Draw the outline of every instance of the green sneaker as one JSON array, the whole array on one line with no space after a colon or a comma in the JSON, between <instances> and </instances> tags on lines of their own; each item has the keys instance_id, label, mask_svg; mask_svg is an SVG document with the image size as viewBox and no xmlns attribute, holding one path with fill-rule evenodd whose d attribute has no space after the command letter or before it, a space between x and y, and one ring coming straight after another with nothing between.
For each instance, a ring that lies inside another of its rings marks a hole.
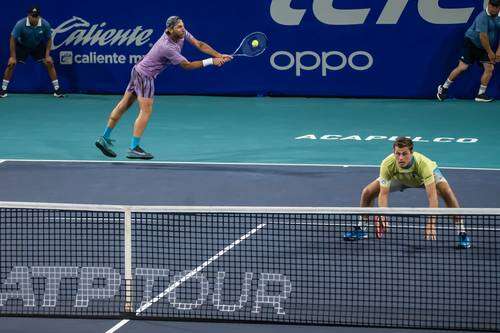
<instances>
[{"instance_id":1,"label":"green sneaker","mask_svg":"<svg viewBox=\"0 0 500 333\"><path fill-rule=\"evenodd\" d=\"M105 138L101 136L102 137L98 137L95 143L96 147L100 149L101 151L105 156L114 158L118 155L110 148L113 146L113 141L115 140L107 139Z\"/></svg>"}]
</instances>

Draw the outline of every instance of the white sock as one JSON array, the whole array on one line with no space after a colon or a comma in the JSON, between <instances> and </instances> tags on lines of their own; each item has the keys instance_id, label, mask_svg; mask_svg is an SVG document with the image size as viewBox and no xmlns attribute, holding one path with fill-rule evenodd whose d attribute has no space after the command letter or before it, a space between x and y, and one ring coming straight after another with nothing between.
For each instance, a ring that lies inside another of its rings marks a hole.
<instances>
[{"instance_id":1,"label":"white sock","mask_svg":"<svg viewBox=\"0 0 500 333\"><path fill-rule=\"evenodd\" d=\"M443 83L443 88L448 89L453 82L454 81L450 81L448 78L444 84Z\"/></svg>"},{"instance_id":2,"label":"white sock","mask_svg":"<svg viewBox=\"0 0 500 333\"><path fill-rule=\"evenodd\" d=\"M10 81L9 80L5 80L5 78L2 82L2 90L7 90L7 88L9 84Z\"/></svg>"},{"instance_id":3,"label":"white sock","mask_svg":"<svg viewBox=\"0 0 500 333\"><path fill-rule=\"evenodd\" d=\"M52 83L54 87L55 90L58 90L59 88L59 84L57 79L53 81L52 82Z\"/></svg>"},{"instance_id":4,"label":"white sock","mask_svg":"<svg viewBox=\"0 0 500 333\"><path fill-rule=\"evenodd\" d=\"M480 88L478 94L479 95L484 94L486 92L487 86L481 85L480 84Z\"/></svg>"}]
</instances>

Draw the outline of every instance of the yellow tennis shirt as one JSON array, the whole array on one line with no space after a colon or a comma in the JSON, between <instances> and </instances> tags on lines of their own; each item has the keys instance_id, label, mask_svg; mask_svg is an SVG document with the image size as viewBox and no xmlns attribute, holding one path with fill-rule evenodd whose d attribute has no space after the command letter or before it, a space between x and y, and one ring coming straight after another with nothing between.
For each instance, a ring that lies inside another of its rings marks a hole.
<instances>
[{"instance_id":1,"label":"yellow tennis shirt","mask_svg":"<svg viewBox=\"0 0 500 333\"><path fill-rule=\"evenodd\" d=\"M407 168L403 168L399 167L394 154L387 156L382 162L380 168L380 176L379 180L381 187L389 188L391 180L395 179L409 187L420 187L423 185L427 185L435 181L433 172L437 167L437 163L417 152L413 152L411 166Z\"/></svg>"}]
</instances>

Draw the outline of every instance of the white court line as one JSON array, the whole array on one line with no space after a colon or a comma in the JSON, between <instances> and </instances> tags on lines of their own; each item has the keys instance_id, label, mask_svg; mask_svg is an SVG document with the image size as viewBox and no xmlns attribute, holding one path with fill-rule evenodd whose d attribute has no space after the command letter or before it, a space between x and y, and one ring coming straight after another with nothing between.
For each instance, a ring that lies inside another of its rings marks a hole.
<instances>
[{"instance_id":1,"label":"white court line","mask_svg":"<svg viewBox=\"0 0 500 333\"><path fill-rule=\"evenodd\" d=\"M139 161L131 161L111 160L107 161L103 160L54 160L46 159L48 160L40 159L41 160L33 159L7 159L2 162L42 162L65 163L99 163L104 164L108 163L119 164L138 164L145 165L149 164L156 165L163 165L167 164L178 165L182 164L191 165L225 165L248 166L281 166L304 167L331 167L354 168L379 168L380 165L345 164L328 164L300 163L257 163L235 162L190 162L168 161L154 161L149 162ZM470 170L487 171L500 171L500 168L490 168L468 167L453 167L439 166L440 169Z\"/></svg>"},{"instance_id":2,"label":"white court line","mask_svg":"<svg viewBox=\"0 0 500 333\"><path fill-rule=\"evenodd\" d=\"M6 161L4 160L0 160L0 164L4 163Z\"/></svg>"},{"instance_id":3,"label":"white court line","mask_svg":"<svg viewBox=\"0 0 500 333\"><path fill-rule=\"evenodd\" d=\"M264 223L257 226L257 227L251 230L244 235L239 238L210 258L181 278L181 279L170 286L157 296L152 299L148 302L135 311L137 315L144 311L154 304L167 295L172 291L188 280L216 260L242 242L254 234L259 230L267 225ZM104 333L114 333L120 328L127 324L131 320L126 319L121 321L117 324Z\"/></svg>"}]
</instances>

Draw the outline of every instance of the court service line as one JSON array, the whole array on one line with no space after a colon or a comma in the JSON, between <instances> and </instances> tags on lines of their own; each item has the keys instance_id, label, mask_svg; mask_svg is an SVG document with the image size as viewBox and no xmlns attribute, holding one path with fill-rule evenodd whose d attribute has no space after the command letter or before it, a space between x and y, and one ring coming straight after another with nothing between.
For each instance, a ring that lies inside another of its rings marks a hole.
<instances>
[{"instance_id":1,"label":"court service line","mask_svg":"<svg viewBox=\"0 0 500 333\"><path fill-rule=\"evenodd\" d=\"M258 225L257 227L251 230L224 248L197 267L185 275L178 281L174 283L157 296L152 299L135 311L137 315L141 313L170 293L172 291L191 278L199 272L218 259L226 253L261 229L265 227L267 223L263 223ZM131 320L128 319L124 319L104 333L113 333L125 325Z\"/></svg>"},{"instance_id":2,"label":"court service line","mask_svg":"<svg viewBox=\"0 0 500 333\"><path fill-rule=\"evenodd\" d=\"M354 168L379 168L381 165L347 164L337 164L305 163L274 163L230 162L193 162L171 161L156 161L146 162L142 161L108 160L54 160L46 159L48 160L40 159L7 159L2 162L31 162L54 163L99 163L104 164L108 163L129 164L138 164L145 165L149 164L154 165L183 165L181 164L190 165L217 165L228 166L232 165L241 166L280 166L303 167L331 167ZM470 170L487 171L500 171L500 168L465 167L454 167L440 166L440 169Z\"/></svg>"}]
</instances>

